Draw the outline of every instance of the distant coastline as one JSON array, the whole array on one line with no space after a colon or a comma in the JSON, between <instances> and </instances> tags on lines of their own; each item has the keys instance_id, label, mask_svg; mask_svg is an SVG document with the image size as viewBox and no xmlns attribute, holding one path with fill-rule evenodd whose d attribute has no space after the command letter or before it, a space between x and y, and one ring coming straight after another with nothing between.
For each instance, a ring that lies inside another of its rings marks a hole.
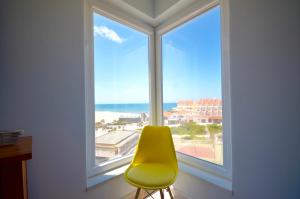
<instances>
[{"instance_id":1,"label":"distant coastline","mask_svg":"<svg viewBox=\"0 0 300 199\"><path fill-rule=\"evenodd\" d=\"M101 112L105 111L123 113L149 113L149 108L150 108L148 103L130 103L126 104L96 104L95 107L95 111L97 112ZM177 106L177 103L164 103L163 105L164 111L170 111Z\"/></svg>"}]
</instances>

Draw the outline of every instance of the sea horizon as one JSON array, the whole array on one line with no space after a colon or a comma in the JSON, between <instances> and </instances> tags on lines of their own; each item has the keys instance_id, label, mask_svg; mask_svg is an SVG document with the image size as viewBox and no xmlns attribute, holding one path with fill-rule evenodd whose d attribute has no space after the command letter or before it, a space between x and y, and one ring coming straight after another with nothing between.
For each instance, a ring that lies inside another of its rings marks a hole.
<instances>
[{"instance_id":1,"label":"sea horizon","mask_svg":"<svg viewBox=\"0 0 300 199\"><path fill-rule=\"evenodd\" d=\"M149 113L149 103L121 103L113 104L109 103L111 104L95 104L95 111L104 111L115 112L134 113ZM177 103L164 103L163 105L164 111L169 111L176 107L177 105Z\"/></svg>"}]
</instances>

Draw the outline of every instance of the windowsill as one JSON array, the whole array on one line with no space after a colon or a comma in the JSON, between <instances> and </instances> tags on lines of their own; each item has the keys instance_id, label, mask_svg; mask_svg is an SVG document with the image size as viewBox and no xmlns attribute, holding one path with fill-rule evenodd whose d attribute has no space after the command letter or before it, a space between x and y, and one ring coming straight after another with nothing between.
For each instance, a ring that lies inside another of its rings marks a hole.
<instances>
[{"instance_id":1,"label":"windowsill","mask_svg":"<svg viewBox=\"0 0 300 199\"><path fill-rule=\"evenodd\" d=\"M196 168L185 163L180 160L178 160L178 162L179 170L183 172L198 178L201 180L204 180L210 183L229 191L232 191L232 181L224 177L212 172L208 172L203 170L203 169ZM101 184L105 182L114 178L118 177L124 173L129 165L130 164L127 164L120 167L102 174L91 177L87 179L87 191L91 188L95 187L96 185Z\"/></svg>"}]
</instances>

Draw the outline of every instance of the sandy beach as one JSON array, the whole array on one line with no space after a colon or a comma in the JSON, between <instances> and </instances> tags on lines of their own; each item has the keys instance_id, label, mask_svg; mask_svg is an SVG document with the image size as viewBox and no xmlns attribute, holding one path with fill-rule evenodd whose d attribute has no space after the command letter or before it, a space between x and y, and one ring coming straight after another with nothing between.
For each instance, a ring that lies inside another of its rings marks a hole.
<instances>
[{"instance_id":1,"label":"sandy beach","mask_svg":"<svg viewBox=\"0 0 300 199\"><path fill-rule=\"evenodd\" d=\"M130 113L118 112L102 111L96 111L95 114L95 122L101 122L99 121L104 120L105 123L110 123L114 121L114 120L118 120L121 117L138 117L141 115L137 113Z\"/></svg>"}]
</instances>

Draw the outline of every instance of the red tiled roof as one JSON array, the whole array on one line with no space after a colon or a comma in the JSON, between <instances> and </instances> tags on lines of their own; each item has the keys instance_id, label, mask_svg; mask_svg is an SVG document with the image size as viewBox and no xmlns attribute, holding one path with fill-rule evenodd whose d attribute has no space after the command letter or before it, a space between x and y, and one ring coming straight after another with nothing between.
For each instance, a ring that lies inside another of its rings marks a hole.
<instances>
[{"instance_id":1,"label":"red tiled roof","mask_svg":"<svg viewBox=\"0 0 300 199\"><path fill-rule=\"evenodd\" d=\"M166 117L168 117L172 115L172 113L170 112L165 112L162 114Z\"/></svg>"},{"instance_id":2,"label":"red tiled roof","mask_svg":"<svg viewBox=\"0 0 300 199\"><path fill-rule=\"evenodd\" d=\"M195 101L195 104L199 106L217 106L222 105L222 100L220 99L202 99Z\"/></svg>"},{"instance_id":3,"label":"red tiled roof","mask_svg":"<svg viewBox=\"0 0 300 199\"><path fill-rule=\"evenodd\" d=\"M205 99L195 100L197 101L189 100L180 100L176 103L179 105L184 106L191 106L195 105L200 106L218 106L222 105L222 100L220 99L215 99L203 98Z\"/></svg>"}]
</instances>

